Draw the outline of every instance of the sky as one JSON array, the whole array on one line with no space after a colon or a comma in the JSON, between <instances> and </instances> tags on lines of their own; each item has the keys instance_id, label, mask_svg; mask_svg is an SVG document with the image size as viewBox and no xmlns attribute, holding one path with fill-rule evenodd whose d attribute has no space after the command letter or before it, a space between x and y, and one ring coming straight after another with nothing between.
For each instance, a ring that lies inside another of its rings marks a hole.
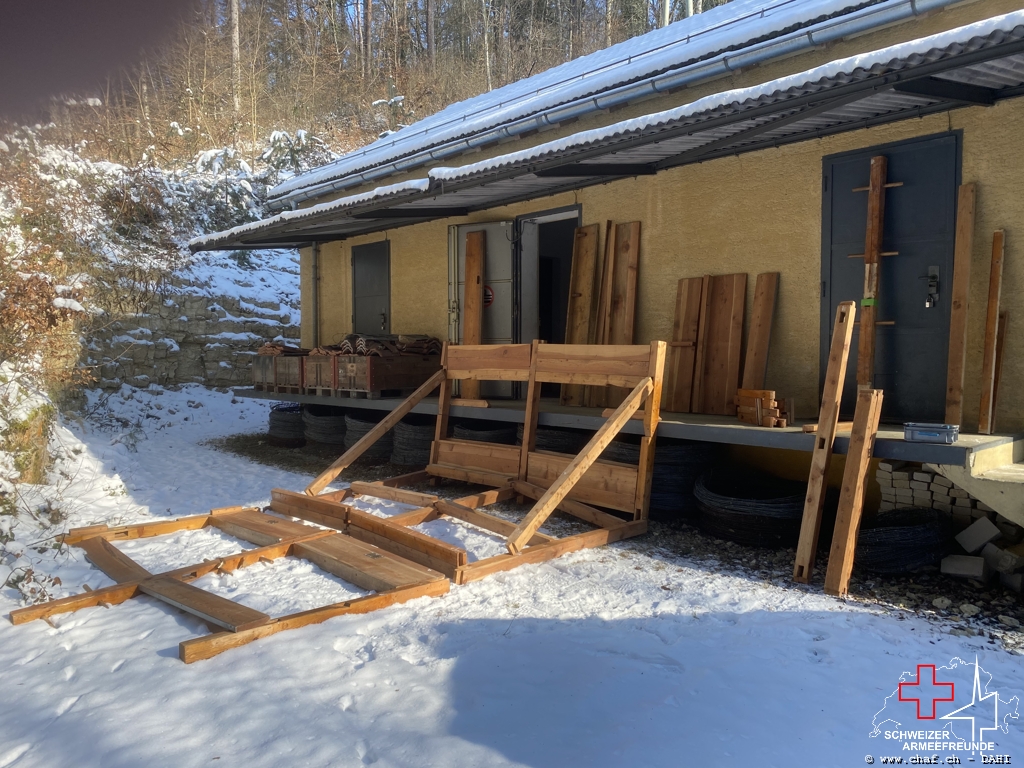
<instances>
[{"instance_id":1,"label":"sky","mask_svg":"<svg viewBox=\"0 0 1024 768\"><path fill-rule=\"evenodd\" d=\"M199 0L0 0L0 117L23 118L41 115L39 106L54 96L71 93L86 96L97 95L107 76L139 62L141 50L158 45L173 34L176 24Z\"/></svg>"}]
</instances>

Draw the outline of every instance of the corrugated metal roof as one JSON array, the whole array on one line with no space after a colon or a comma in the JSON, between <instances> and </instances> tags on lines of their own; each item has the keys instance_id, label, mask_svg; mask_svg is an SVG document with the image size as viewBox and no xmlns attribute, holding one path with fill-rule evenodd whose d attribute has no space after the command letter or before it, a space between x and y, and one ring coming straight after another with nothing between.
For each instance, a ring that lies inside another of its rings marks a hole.
<instances>
[{"instance_id":1,"label":"corrugated metal roof","mask_svg":"<svg viewBox=\"0 0 1024 768\"><path fill-rule=\"evenodd\" d=\"M455 104L322 167L282 183L269 192L272 204L278 205L368 183L391 174L434 163L478 146L557 124L565 120L731 72L759 61L788 55L852 34L916 16L962 0L734 0L727 4L547 70L536 75Z\"/></svg>"},{"instance_id":2,"label":"corrugated metal roof","mask_svg":"<svg viewBox=\"0 0 1024 768\"><path fill-rule=\"evenodd\" d=\"M987 103L1024 94L1024 10L922 39L841 60L757 86L719 93L676 108L584 132L532 148L456 168L433 168L425 178L295 211L192 241L193 250L265 247L337 239L532 199L625 177L656 172L673 167L936 112L973 103Z\"/></svg>"}]
</instances>

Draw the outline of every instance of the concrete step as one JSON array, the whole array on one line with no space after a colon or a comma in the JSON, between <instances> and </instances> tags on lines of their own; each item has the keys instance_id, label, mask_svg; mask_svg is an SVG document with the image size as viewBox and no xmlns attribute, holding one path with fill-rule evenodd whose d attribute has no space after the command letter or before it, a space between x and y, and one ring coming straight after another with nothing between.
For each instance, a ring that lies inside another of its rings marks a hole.
<instances>
[{"instance_id":1,"label":"concrete step","mask_svg":"<svg viewBox=\"0 0 1024 768\"><path fill-rule=\"evenodd\" d=\"M949 465L925 465L930 469L942 475L1005 518L1018 525L1024 527L1024 461L988 467L979 473L976 467L965 467Z\"/></svg>"}]
</instances>

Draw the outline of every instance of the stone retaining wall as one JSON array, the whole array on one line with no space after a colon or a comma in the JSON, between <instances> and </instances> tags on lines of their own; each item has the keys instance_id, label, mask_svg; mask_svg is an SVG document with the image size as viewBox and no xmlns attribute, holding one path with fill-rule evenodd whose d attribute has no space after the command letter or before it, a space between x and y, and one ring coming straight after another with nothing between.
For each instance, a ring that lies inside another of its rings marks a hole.
<instances>
[{"instance_id":1,"label":"stone retaining wall","mask_svg":"<svg viewBox=\"0 0 1024 768\"><path fill-rule=\"evenodd\" d=\"M151 383L162 384L201 383L209 386L224 387L245 385L251 382L251 360L257 348L266 341L276 339L297 345L299 336L298 311L275 301L175 294L150 312L121 318L94 333L89 346L89 362L96 366L97 385L106 388L119 388L123 382L143 388Z\"/></svg>"}]
</instances>

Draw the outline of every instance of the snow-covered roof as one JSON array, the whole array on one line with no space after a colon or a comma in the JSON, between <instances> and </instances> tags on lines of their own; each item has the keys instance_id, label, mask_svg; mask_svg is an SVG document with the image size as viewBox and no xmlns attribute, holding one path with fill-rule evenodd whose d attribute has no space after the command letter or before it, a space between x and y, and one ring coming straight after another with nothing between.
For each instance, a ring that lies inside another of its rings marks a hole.
<instances>
[{"instance_id":1,"label":"snow-covered roof","mask_svg":"<svg viewBox=\"0 0 1024 768\"><path fill-rule=\"evenodd\" d=\"M270 192L271 206L280 206L359 185L396 173L437 162L482 144L486 144L716 76L772 58L784 56L852 34L899 21L952 4L959 0L736 0L476 97L459 102L320 168L281 183Z\"/></svg>"},{"instance_id":2,"label":"snow-covered roof","mask_svg":"<svg viewBox=\"0 0 1024 768\"><path fill-rule=\"evenodd\" d=\"M192 250L239 247L256 247L335 239L489 208L621 178L824 135L973 104L990 104L1000 99L1024 95L1024 9L874 52L860 54L755 86L710 95L686 105L586 131L520 151L457 167L434 167L424 178L383 187L193 240Z\"/></svg>"}]
</instances>

